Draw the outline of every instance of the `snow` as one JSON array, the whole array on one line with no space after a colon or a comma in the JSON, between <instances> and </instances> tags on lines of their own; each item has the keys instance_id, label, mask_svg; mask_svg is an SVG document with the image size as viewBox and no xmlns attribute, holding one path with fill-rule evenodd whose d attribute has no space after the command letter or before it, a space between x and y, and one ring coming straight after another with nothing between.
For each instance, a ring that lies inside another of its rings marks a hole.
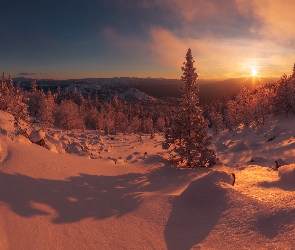
<instances>
[{"instance_id":1,"label":"snow","mask_svg":"<svg viewBox=\"0 0 295 250\"><path fill-rule=\"evenodd\" d=\"M181 169L169 168L168 151L162 149L163 136L157 133L153 139L148 135L106 135L97 131L81 130L66 131L55 129L44 130L42 136L37 131L31 140L36 141L37 135L46 139L44 148L31 142L14 124L14 118L10 115L0 111L0 249L188 249L292 249L295 244L295 183L295 132L294 128L295 117L271 116L262 127L252 129L241 127L233 131L224 131L213 137L213 146L216 150L219 161L214 168L204 169ZM233 173L236 181L233 187Z\"/></svg>"},{"instance_id":2,"label":"snow","mask_svg":"<svg viewBox=\"0 0 295 250\"><path fill-rule=\"evenodd\" d=\"M35 143L43 139L45 139L45 132L41 130L37 131L32 130L29 136L29 138L31 141L31 142Z\"/></svg>"}]
</instances>

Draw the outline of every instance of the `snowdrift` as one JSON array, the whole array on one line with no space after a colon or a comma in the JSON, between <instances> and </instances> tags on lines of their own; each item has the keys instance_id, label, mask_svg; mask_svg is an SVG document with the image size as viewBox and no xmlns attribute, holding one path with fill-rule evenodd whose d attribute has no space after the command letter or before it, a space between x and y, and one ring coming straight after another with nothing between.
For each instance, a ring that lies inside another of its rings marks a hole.
<instances>
[{"instance_id":1,"label":"snowdrift","mask_svg":"<svg viewBox=\"0 0 295 250\"><path fill-rule=\"evenodd\" d=\"M163 135L156 135L152 140L150 136L126 135L118 134L111 137L95 131L64 131L56 129L45 130L45 147L40 146L30 140L15 124L13 116L0 111L0 249L170 249L292 249L295 244L295 212L294 185L295 171L294 117L284 118L274 117L268 120L264 127L257 129L242 128L231 132L225 131L214 137L214 145L218 150L219 163L213 169L197 169L191 170L169 168L168 151L162 150ZM31 131L28 125L21 123L29 136ZM277 159L282 160L278 169L274 168ZM34 138L44 138L44 134L37 133Z\"/></svg>"}]
</instances>

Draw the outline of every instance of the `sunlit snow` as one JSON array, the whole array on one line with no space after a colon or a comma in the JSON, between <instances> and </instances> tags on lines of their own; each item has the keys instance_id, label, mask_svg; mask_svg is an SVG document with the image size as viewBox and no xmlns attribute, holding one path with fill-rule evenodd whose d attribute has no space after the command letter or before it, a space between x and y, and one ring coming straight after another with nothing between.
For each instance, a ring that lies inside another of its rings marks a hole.
<instances>
[{"instance_id":1,"label":"sunlit snow","mask_svg":"<svg viewBox=\"0 0 295 250\"><path fill-rule=\"evenodd\" d=\"M150 135L106 135L97 131L81 130L68 131L51 129L45 131L46 146L42 147L33 143L14 126L14 120L12 116L0 110L0 249L55 249L291 249L295 244L295 200L294 196L295 158L295 132L294 127L295 117L271 116L262 127L253 129L242 127L230 132L225 130L213 138L213 145L219 158L217 165L208 169L171 169L168 160L168 152L162 149L163 135L157 133L153 139ZM40 140L43 132L34 134L32 141ZM235 177L235 184L233 185L233 173ZM277 170L275 160L279 166Z\"/></svg>"}]
</instances>

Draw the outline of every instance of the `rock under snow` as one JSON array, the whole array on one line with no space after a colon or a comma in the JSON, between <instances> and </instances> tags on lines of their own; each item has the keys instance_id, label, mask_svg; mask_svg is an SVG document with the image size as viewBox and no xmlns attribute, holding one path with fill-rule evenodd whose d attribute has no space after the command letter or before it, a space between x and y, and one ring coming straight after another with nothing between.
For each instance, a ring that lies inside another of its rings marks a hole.
<instances>
[{"instance_id":1,"label":"rock under snow","mask_svg":"<svg viewBox=\"0 0 295 250\"><path fill-rule=\"evenodd\" d=\"M68 147L66 151L66 152L70 154L81 154L79 153L83 150L83 146L79 143L77 142L73 142L69 144L68 143Z\"/></svg>"},{"instance_id":2,"label":"rock under snow","mask_svg":"<svg viewBox=\"0 0 295 250\"><path fill-rule=\"evenodd\" d=\"M234 152L243 151L248 149L248 147L243 143L245 142L238 142L238 143L231 147L230 150Z\"/></svg>"},{"instance_id":3,"label":"rock under snow","mask_svg":"<svg viewBox=\"0 0 295 250\"><path fill-rule=\"evenodd\" d=\"M35 131L33 129L29 135L29 139L34 143L36 143L42 140L43 139L45 139L45 132L43 130Z\"/></svg>"},{"instance_id":4,"label":"rock under snow","mask_svg":"<svg viewBox=\"0 0 295 250\"><path fill-rule=\"evenodd\" d=\"M285 181L290 181L294 186L295 174L295 164L290 164L292 165L285 165L279 168L278 171L279 177Z\"/></svg>"},{"instance_id":5,"label":"rock under snow","mask_svg":"<svg viewBox=\"0 0 295 250\"><path fill-rule=\"evenodd\" d=\"M275 163L277 168L278 168L285 165L289 165L289 163L288 163L280 158L276 160Z\"/></svg>"}]
</instances>

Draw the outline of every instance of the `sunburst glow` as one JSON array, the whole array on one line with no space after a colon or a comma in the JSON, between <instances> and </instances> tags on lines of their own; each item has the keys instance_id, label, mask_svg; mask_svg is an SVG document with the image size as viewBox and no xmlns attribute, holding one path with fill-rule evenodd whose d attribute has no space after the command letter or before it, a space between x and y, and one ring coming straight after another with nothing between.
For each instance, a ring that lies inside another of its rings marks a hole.
<instances>
[{"instance_id":1,"label":"sunburst glow","mask_svg":"<svg viewBox=\"0 0 295 250\"><path fill-rule=\"evenodd\" d=\"M257 76L258 74L258 73L257 69L253 68L251 70L251 75L253 76Z\"/></svg>"}]
</instances>

